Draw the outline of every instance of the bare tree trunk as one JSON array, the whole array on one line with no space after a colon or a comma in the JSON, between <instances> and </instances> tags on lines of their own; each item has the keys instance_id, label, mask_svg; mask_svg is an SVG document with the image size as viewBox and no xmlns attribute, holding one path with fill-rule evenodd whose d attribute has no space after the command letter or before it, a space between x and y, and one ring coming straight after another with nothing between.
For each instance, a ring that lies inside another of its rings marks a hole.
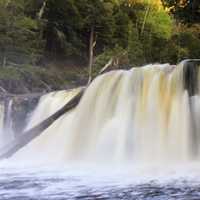
<instances>
[{"instance_id":1,"label":"bare tree trunk","mask_svg":"<svg viewBox=\"0 0 200 200\"><path fill-rule=\"evenodd\" d=\"M95 44L94 39L94 27L92 26L90 31L90 35L89 48L89 65L88 63L89 74L88 85L92 80L92 67L93 63L94 49Z\"/></svg>"},{"instance_id":2,"label":"bare tree trunk","mask_svg":"<svg viewBox=\"0 0 200 200\"><path fill-rule=\"evenodd\" d=\"M1 93L7 94L8 93L1 85L0 88L0 93L3 92ZM0 96L1 96L1 95L0 94Z\"/></svg>"},{"instance_id":3,"label":"bare tree trunk","mask_svg":"<svg viewBox=\"0 0 200 200\"><path fill-rule=\"evenodd\" d=\"M144 18L141 29L141 37L143 34L146 23L147 18L150 11L151 5L149 1L149 4L147 8L146 9L145 15Z\"/></svg>"},{"instance_id":4,"label":"bare tree trunk","mask_svg":"<svg viewBox=\"0 0 200 200\"><path fill-rule=\"evenodd\" d=\"M109 67L113 65L114 58L112 57L105 65L100 71L99 74L101 74L105 72Z\"/></svg>"},{"instance_id":5,"label":"bare tree trunk","mask_svg":"<svg viewBox=\"0 0 200 200\"><path fill-rule=\"evenodd\" d=\"M42 17L47 3L47 0L44 0L41 8L39 11L38 16L39 21Z\"/></svg>"}]
</instances>

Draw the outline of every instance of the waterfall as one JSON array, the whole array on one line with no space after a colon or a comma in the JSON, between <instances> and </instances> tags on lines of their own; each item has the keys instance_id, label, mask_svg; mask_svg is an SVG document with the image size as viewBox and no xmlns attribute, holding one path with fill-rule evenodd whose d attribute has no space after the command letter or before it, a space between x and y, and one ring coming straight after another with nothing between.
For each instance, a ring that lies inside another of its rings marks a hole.
<instances>
[{"instance_id":1,"label":"waterfall","mask_svg":"<svg viewBox=\"0 0 200 200\"><path fill-rule=\"evenodd\" d=\"M141 163L159 163L178 162L186 162L193 159L198 160L200 157L200 135L199 131L200 111L200 93L199 89L200 81L200 73L196 73L196 77L195 89L191 87L185 74L185 66L182 62L179 66L172 66L167 64L159 65L161 64L149 65L138 68L133 68L128 71L122 70L112 71L98 77L93 82L86 91L79 104L73 111L64 115L30 143L19 151L13 158L28 160L45 163L50 162L61 162L84 161L107 163L122 163L126 162ZM77 91L68 92L60 91L61 92L51 93L42 97L38 106L34 112L30 121L29 128L33 126L49 116L65 104Z\"/></svg>"},{"instance_id":2,"label":"waterfall","mask_svg":"<svg viewBox=\"0 0 200 200\"><path fill-rule=\"evenodd\" d=\"M6 144L7 144L15 138L14 133L12 127L12 113L13 99L8 99L10 100L4 100L4 102L1 102L0 105L0 147L5 145Z\"/></svg>"},{"instance_id":3,"label":"waterfall","mask_svg":"<svg viewBox=\"0 0 200 200\"><path fill-rule=\"evenodd\" d=\"M4 106L3 102L0 102L0 146L3 145L3 130L2 132L4 125Z\"/></svg>"},{"instance_id":4,"label":"waterfall","mask_svg":"<svg viewBox=\"0 0 200 200\"><path fill-rule=\"evenodd\" d=\"M4 130L7 130L8 132L12 132L12 118L11 120L12 116L12 113L13 99L10 99L6 101L5 104L5 110L4 125Z\"/></svg>"}]
</instances>

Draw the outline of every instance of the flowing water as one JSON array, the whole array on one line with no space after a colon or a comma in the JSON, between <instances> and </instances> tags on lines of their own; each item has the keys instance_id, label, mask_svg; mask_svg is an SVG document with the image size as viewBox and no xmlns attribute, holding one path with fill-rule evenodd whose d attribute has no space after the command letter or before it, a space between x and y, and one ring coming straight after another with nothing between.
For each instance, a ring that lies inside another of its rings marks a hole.
<instances>
[{"instance_id":1,"label":"flowing water","mask_svg":"<svg viewBox=\"0 0 200 200\"><path fill-rule=\"evenodd\" d=\"M0 146L4 145L3 144L3 140L4 140L3 134L4 120L4 103L2 102L0 102Z\"/></svg>"},{"instance_id":2,"label":"flowing water","mask_svg":"<svg viewBox=\"0 0 200 200\"><path fill-rule=\"evenodd\" d=\"M13 101L11 98L10 100L6 100L6 104L5 102L0 102L0 147L5 145L9 143L9 142L15 138L14 131L13 133L12 126L12 122L11 117Z\"/></svg>"},{"instance_id":3,"label":"flowing water","mask_svg":"<svg viewBox=\"0 0 200 200\"><path fill-rule=\"evenodd\" d=\"M78 106L72 111L62 116L40 135L10 158L0 162L0 199L146 199L150 200L159 199L200 199L200 163L200 135L199 131L200 111L200 74L198 70L187 76L185 66L182 62L179 66L161 65L149 65L139 68L134 68L128 71L121 70L109 72L95 79L86 91ZM26 129L29 129L48 117L60 108L80 90L73 90L69 92L63 91L51 93L42 97L37 107L32 114ZM190 84L192 75L195 83Z\"/></svg>"}]
</instances>

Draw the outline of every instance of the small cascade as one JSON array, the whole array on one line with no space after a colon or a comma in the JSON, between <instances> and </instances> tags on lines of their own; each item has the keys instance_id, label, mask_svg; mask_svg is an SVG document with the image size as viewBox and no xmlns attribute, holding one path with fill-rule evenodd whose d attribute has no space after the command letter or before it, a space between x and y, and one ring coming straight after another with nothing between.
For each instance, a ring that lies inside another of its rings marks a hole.
<instances>
[{"instance_id":1,"label":"small cascade","mask_svg":"<svg viewBox=\"0 0 200 200\"><path fill-rule=\"evenodd\" d=\"M199 161L200 157L200 134L199 130L200 110L200 71L197 67L194 74L191 70L189 75L185 73L188 69L184 62L175 67L168 64L162 64L149 65L139 68L134 68L128 71L120 70L109 72L96 78L86 91L79 104L73 111L62 116L47 129L38 137L18 152L13 158L16 159L28 160L31 154L31 162L44 163L70 162L74 161L112 163L160 163L187 162L194 159ZM42 97L29 122L28 129L42 121L63 106L77 91L71 91L71 93L63 91L48 94ZM191 76L196 76L192 80ZM195 80L195 84L190 82Z\"/></svg>"},{"instance_id":2,"label":"small cascade","mask_svg":"<svg viewBox=\"0 0 200 200\"><path fill-rule=\"evenodd\" d=\"M49 117L64 106L67 102L73 98L80 90L80 88L78 88L76 89L68 90L67 92L65 91L52 92L41 97L38 104L37 108L33 111L30 117L30 119L27 126L26 125L25 130L28 130L39 124L41 122ZM40 115L37 114L40 113Z\"/></svg>"},{"instance_id":3,"label":"small cascade","mask_svg":"<svg viewBox=\"0 0 200 200\"><path fill-rule=\"evenodd\" d=\"M2 143L0 144L4 145L8 143L12 140L14 139L14 134L12 126L12 111L13 103L13 99L7 99L2 102L0 111L1 113L1 118L0 116L1 122L1 129L0 127L1 135L1 139Z\"/></svg>"},{"instance_id":4,"label":"small cascade","mask_svg":"<svg viewBox=\"0 0 200 200\"><path fill-rule=\"evenodd\" d=\"M2 102L0 102L0 130L2 130L4 126L4 103Z\"/></svg>"},{"instance_id":5,"label":"small cascade","mask_svg":"<svg viewBox=\"0 0 200 200\"><path fill-rule=\"evenodd\" d=\"M3 134L4 120L4 102L0 102L0 148L2 144L3 146L4 141L3 140Z\"/></svg>"},{"instance_id":6,"label":"small cascade","mask_svg":"<svg viewBox=\"0 0 200 200\"><path fill-rule=\"evenodd\" d=\"M13 99L8 99L10 100L5 101L5 107L4 122L4 130L8 130L9 132L13 132L11 131L12 129L12 111L13 103Z\"/></svg>"}]
</instances>

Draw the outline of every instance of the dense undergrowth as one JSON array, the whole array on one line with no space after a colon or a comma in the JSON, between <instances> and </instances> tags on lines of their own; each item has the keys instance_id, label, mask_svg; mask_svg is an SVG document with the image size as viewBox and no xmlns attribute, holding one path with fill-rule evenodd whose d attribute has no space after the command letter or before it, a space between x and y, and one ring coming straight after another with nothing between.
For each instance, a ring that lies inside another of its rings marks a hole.
<instances>
[{"instance_id":1,"label":"dense undergrowth","mask_svg":"<svg viewBox=\"0 0 200 200\"><path fill-rule=\"evenodd\" d=\"M27 65L21 65L17 67L13 66L0 67L0 83L3 91L4 88L8 92L17 94L21 93L40 92L50 91L54 90L67 89L81 85L85 84L87 80L86 79L86 71L82 68L67 68L60 67L60 68L52 66L44 67L35 66Z\"/></svg>"}]
</instances>

